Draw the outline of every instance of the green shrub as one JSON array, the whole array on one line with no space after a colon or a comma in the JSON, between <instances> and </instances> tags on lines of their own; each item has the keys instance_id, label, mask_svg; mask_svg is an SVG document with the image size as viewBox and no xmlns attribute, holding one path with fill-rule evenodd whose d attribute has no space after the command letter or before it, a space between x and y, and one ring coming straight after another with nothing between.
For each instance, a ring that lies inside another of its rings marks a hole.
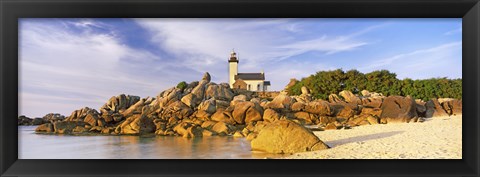
<instances>
[{"instance_id":1,"label":"green shrub","mask_svg":"<svg viewBox=\"0 0 480 177\"><path fill-rule=\"evenodd\" d=\"M176 87L177 88L182 90L182 91L187 87L187 83L185 81L181 81L183 82L178 83Z\"/></svg>"},{"instance_id":2,"label":"green shrub","mask_svg":"<svg viewBox=\"0 0 480 177\"><path fill-rule=\"evenodd\" d=\"M374 71L366 74L360 72L356 70L350 70L345 72L341 69L336 70L328 71L321 71L302 79L294 85L288 89L288 93L292 95L297 95L301 94L301 87L305 86L311 90L314 97L321 99L328 99L329 95L334 93L337 94L343 90L348 90L357 93L364 90L381 93L386 96L393 95L398 95L405 96L409 95L417 99L428 100L432 98L451 98L462 99L462 79L435 78L419 80L414 80L407 78L402 80L396 79L396 74L385 70Z\"/></svg>"}]
</instances>

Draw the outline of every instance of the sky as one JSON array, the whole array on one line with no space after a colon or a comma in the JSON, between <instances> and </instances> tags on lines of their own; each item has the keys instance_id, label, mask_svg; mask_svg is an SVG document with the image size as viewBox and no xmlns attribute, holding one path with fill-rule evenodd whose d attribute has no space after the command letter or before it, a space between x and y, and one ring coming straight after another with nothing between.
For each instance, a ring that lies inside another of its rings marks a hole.
<instances>
[{"instance_id":1,"label":"sky","mask_svg":"<svg viewBox=\"0 0 480 177\"><path fill-rule=\"evenodd\" d=\"M248 18L230 19L164 19L71 19L67 18L55 19L26 19L19 19L19 114L31 117L41 117L48 113L59 113L69 116L72 111L85 107L98 109L113 96L122 94L152 97L182 81L190 82L200 80L204 72L209 72L214 83L228 83L228 57L233 48L239 57L239 72L265 72L266 79L271 81L271 90L282 90L291 78L301 79L319 71L339 69L347 70L356 69L364 73L384 69L396 73L398 78L423 79L437 77L462 78L462 18L408 19L281 19L277 18L269 19Z\"/></svg>"}]
</instances>

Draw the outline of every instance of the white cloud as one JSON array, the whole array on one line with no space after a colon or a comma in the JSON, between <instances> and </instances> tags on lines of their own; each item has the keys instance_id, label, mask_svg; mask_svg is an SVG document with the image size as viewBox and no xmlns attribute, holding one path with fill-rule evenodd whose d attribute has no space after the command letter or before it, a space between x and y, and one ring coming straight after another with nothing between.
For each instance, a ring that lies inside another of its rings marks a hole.
<instances>
[{"instance_id":1,"label":"white cloud","mask_svg":"<svg viewBox=\"0 0 480 177\"><path fill-rule=\"evenodd\" d=\"M226 67L226 63L230 51L235 47L240 59L239 72L260 72L263 68L267 74L273 69L272 63L281 61L290 57L300 55L309 52L320 52L326 55L357 49L368 44L368 42L357 40L356 37L380 27L382 25L372 26L350 34L344 34L340 36L321 36L321 34L307 39L298 39L294 36L289 34L304 30L298 21L293 21L290 19L207 19L136 19L137 23L152 33L152 42L156 43L160 49L171 53L178 58L175 62L179 65L187 66L189 68L200 73L207 71L214 76L218 76L217 81L227 82ZM274 83L276 88L281 88L284 86Z\"/></svg>"},{"instance_id":2,"label":"white cloud","mask_svg":"<svg viewBox=\"0 0 480 177\"><path fill-rule=\"evenodd\" d=\"M376 60L359 68L360 71L365 72L370 72L374 70L386 69L395 73L396 73L398 78L402 79L413 74L419 79L423 79L441 76L444 75L450 75L461 79L462 69L461 57L461 51L462 45L461 41L457 41L425 49L421 49L411 52L398 54L384 59Z\"/></svg>"},{"instance_id":3,"label":"white cloud","mask_svg":"<svg viewBox=\"0 0 480 177\"><path fill-rule=\"evenodd\" d=\"M462 31L462 27L458 27L458 28L445 32L444 35L451 35L459 33L463 32Z\"/></svg>"},{"instance_id":4,"label":"white cloud","mask_svg":"<svg viewBox=\"0 0 480 177\"><path fill-rule=\"evenodd\" d=\"M97 109L112 96L122 93L144 96L152 96L168 86L162 85L165 79L152 75L139 75L140 70L130 63L145 65L152 61L161 60L156 56L144 50L133 49L125 45L114 36L102 33L94 33L88 30L80 33L74 33L64 26L30 22L21 22L20 47L20 78L20 114L35 116L41 116L50 112L58 112L69 115L72 110L87 106ZM81 27L98 25L92 21L87 22L78 22ZM78 100L79 95L89 100Z\"/></svg>"}]
</instances>

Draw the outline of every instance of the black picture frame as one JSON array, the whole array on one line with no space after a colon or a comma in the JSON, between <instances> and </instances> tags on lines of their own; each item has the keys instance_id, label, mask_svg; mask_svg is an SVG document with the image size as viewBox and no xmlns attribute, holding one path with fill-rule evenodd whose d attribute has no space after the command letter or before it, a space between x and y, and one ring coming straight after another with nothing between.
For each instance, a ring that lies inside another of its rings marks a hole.
<instances>
[{"instance_id":1,"label":"black picture frame","mask_svg":"<svg viewBox=\"0 0 480 177\"><path fill-rule=\"evenodd\" d=\"M158 1L144 0L137 1L131 0L0 0L1 30L0 93L0 176L479 176L479 94L480 6L479 0L307 0L294 1L266 0L242 0L238 1L220 0L162 0ZM63 18L110 18L191 17L248 18L252 17L285 18L408 18L463 18L462 26L463 110L463 159L459 160L269 160L156 160L29 160L17 159L18 149L17 135L18 93L18 18L40 18L54 17Z\"/></svg>"}]
</instances>

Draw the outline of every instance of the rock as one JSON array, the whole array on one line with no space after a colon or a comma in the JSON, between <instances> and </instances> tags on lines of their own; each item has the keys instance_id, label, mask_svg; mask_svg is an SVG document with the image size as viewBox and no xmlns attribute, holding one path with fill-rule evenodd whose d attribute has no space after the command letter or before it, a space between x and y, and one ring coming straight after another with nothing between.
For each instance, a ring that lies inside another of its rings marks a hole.
<instances>
[{"instance_id":1,"label":"rock","mask_svg":"<svg viewBox=\"0 0 480 177\"><path fill-rule=\"evenodd\" d=\"M243 124L251 122L256 121L262 120L262 117L261 110L258 109L261 109L259 105L257 106L252 102L240 102L236 104L234 109L232 113L233 119L239 124Z\"/></svg>"},{"instance_id":2,"label":"rock","mask_svg":"<svg viewBox=\"0 0 480 177\"><path fill-rule=\"evenodd\" d=\"M328 124L327 125L324 129L325 130L336 130L337 128L336 124L333 122L332 122Z\"/></svg>"},{"instance_id":3,"label":"rock","mask_svg":"<svg viewBox=\"0 0 480 177\"><path fill-rule=\"evenodd\" d=\"M198 110L202 110L210 114L212 114L216 112L216 101L214 99L211 99L207 100L199 104L201 105L198 106Z\"/></svg>"},{"instance_id":4,"label":"rock","mask_svg":"<svg viewBox=\"0 0 480 177\"><path fill-rule=\"evenodd\" d=\"M71 134L76 127L82 127L84 128L87 123L79 121L61 121L53 123L54 132L60 134Z\"/></svg>"},{"instance_id":5,"label":"rock","mask_svg":"<svg viewBox=\"0 0 480 177\"><path fill-rule=\"evenodd\" d=\"M85 117L86 119L87 115L89 115L97 117L99 114L97 110L87 107L81 108L83 109L73 111L72 113L69 117L64 120L67 121L84 121Z\"/></svg>"},{"instance_id":6,"label":"rock","mask_svg":"<svg viewBox=\"0 0 480 177\"><path fill-rule=\"evenodd\" d=\"M294 99L286 94L287 93L281 93L275 97L270 103L266 104L266 108L275 109L289 109L291 105L292 105L295 103L295 99Z\"/></svg>"},{"instance_id":7,"label":"rock","mask_svg":"<svg viewBox=\"0 0 480 177\"><path fill-rule=\"evenodd\" d=\"M455 100L452 98L439 98L437 99L440 104L443 104L445 102Z\"/></svg>"},{"instance_id":8,"label":"rock","mask_svg":"<svg viewBox=\"0 0 480 177\"><path fill-rule=\"evenodd\" d=\"M228 101L216 100L215 99L216 105L215 103L217 111L219 109L225 109L230 106L230 103Z\"/></svg>"},{"instance_id":9,"label":"rock","mask_svg":"<svg viewBox=\"0 0 480 177\"><path fill-rule=\"evenodd\" d=\"M222 122L230 124L235 124L236 122L233 118L232 113L227 111L222 110L218 110L211 116L211 120L215 121Z\"/></svg>"},{"instance_id":10,"label":"rock","mask_svg":"<svg viewBox=\"0 0 480 177\"><path fill-rule=\"evenodd\" d=\"M366 119L370 125L377 124L379 124L379 122L378 118L372 116L368 116Z\"/></svg>"},{"instance_id":11,"label":"rock","mask_svg":"<svg viewBox=\"0 0 480 177\"><path fill-rule=\"evenodd\" d=\"M271 109L266 109L263 114L263 120L266 122L273 122L280 119L280 116L275 110Z\"/></svg>"},{"instance_id":12,"label":"rock","mask_svg":"<svg viewBox=\"0 0 480 177\"><path fill-rule=\"evenodd\" d=\"M174 102L168 105L168 107L164 108L163 112L158 116L162 117L175 117L181 119L187 118L188 117L193 114L194 111L189 107L182 102L177 100L177 101Z\"/></svg>"},{"instance_id":13,"label":"rock","mask_svg":"<svg viewBox=\"0 0 480 177\"><path fill-rule=\"evenodd\" d=\"M331 103L329 104L334 116L347 119L353 117L356 113L357 106L355 105L349 105L348 103L342 102L339 102L335 103ZM353 110L352 108L353 106Z\"/></svg>"},{"instance_id":14,"label":"rock","mask_svg":"<svg viewBox=\"0 0 480 177\"><path fill-rule=\"evenodd\" d=\"M200 127L196 125L185 122L183 122L175 126L173 130L181 136L185 138L203 137L203 129Z\"/></svg>"},{"instance_id":15,"label":"rock","mask_svg":"<svg viewBox=\"0 0 480 177\"><path fill-rule=\"evenodd\" d=\"M332 103L343 102L343 100L341 100L339 96L336 94L330 94L328 98L329 102Z\"/></svg>"},{"instance_id":16,"label":"rock","mask_svg":"<svg viewBox=\"0 0 480 177\"><path fill-rule=\"evenodd\" d=\"M141 99L124 111L123 111L122 115L125 117L129 117L133 115L134 114L141 114L144 106L149 104L153 101L147 99L150 99L148 98L145 98Z\"/></svg>"},{"instance_id":17,"label":"rock","mask_svg":"<svg viewBox=\"0 0 480 177\"><path fill-rule=\"evenodd\" d=\"M409 96L405 97L399 96L388 96L384 101L381 107L382 111L380 118L386 118L388 123L397 122L409 122L411 118L417 117L416 106L414 99Z\"/></svg>"},{"instance_id":18,"label":"rock","mask_svg":"<svg viewBox=\"0 0 480 177\"><path fill-rule=\"evenodd\" d=\"M173 103L181 100L182 96L182 90L178 88L173 87L169 89L164 91L158 95L157 96L157 100L159 104L160 107L166 107ZM197 105L201 100L195 99L196 100L191 100L196 102L192 103L193 107ZM203 99L203 94L202 97ZM198 98L197 96L196 98Z\"/></svg>"},{"instance_id":19,"label":"rock","mask_svg":"<svg viewBox=\"0 0 480 177\"><path fill-rule=\"evenodd\" d=\"M202 128L207 129L212 129L213 127L217 122L218 121L206 121L202 123L201 126Z\"/></svg>"},{"instance_id":20,"label":"rock","mask_svg":"<svg viewBox=\"0 0 480 177\"><path fill-rule=\"evenodd\" d=\"M362 96L366 97L370 97L370 92L367 90L362 90L361 92Z\"/></svg>"},{"instance_id":21,"label":"rock","mask_svg":"<svg viewBox=\"0 0 480 177\"><path fill-rule=\"evenodd\" d=\"M235 104L239 102L243 102L247 101L247 96L243 95L238 95L232 98L234 99L230 102L230 106L234 106L237 105Z\"/></svg>"},{"instance_id":22,"label":"rock","mask_svg":"<svg viewBox=\"0 0 480 177\"><path fill-rule=\"evenodd\" d=\"M313 124L314 123L316 118L315 115L305 112L297 112L293 114L296 119L303 120L303 123L309 125Z\"/></svg>"},{"instance_id":23,"label":"rock","mask_svg":"<svg viewBox=\"0 0 480 177\"><path fill-rule=\"evenodd\" d=\"M103 105L100 109L100 113L101 112L104 114L111 114L117 112L123 111L127 109L132 105L136 103L136 102L140 100L140 97L131 95L119 94L121 95L111 97L108 102Z\"/></svg>"},{"instance_id":24,"label":"rock","mask_svg":"<svg viewBox=\"0 0 480 177\"><path fill-rule=\"evenodd\" d=\"M156 127L152 120L146 117L145 115L141 114L137 114L127 118L124 122L117 127L119 134L139 135L151 133L155 132L156 128Z\"/></svg>"},{"instance_id":25,"label":"rock","mask_svg":"<svg viewBox=\"0 0 480 177\"><path fill-rule=\"evenodd\" d=\"M305 112L309 112L310 113L324 116L327 115L332 115L332 111L328 102L321 100L316 100L318 101L313 101L306 104L305 107Z\"/></svg>"},{"instance_id":26,"label":"rock","mask_svg":"<svg viewBox=\"0 0 480 177\"><path fill-rule=\"evenodd\" d=\"M364 107L375 108L380 108L383 102L383 98L377 97L372 97L368 98L364 98L361 100L362 104Z\"/></svg>"},{"instance_id":27,"label":"rock","mask_svg":"<svg viewBox=\"0 0 480 177\"><path fill-rule=\"evenodd\" d=\"M211 131L212 131L220 135L225 135L230 134L232 130L229 128L228 124L227 124L223 122L218 122L212 127Z\"/></svg>"},{"instance_id":28,"label":"rock","mask_svg":"<svg viewBox=\"0 0 480 177\"><path fill-rule=\"evenodd\" d=\"M206 90L206 99L214 98L216 100L231 101L234 95L234 94L229 87L225 87L220 85L212 85L208 85L208 86Z\"/></svg>"},{"instance_id":29,"label":"rock","mask_svg":"<svg viewBox=\"0 0 480 177\"><path fill-rule=\"evenodd\" d=\"M428 101L427 101L425 105L426 109L425 117L427 118L436 117L440 117L449 116L438 101L437 99L432 99Z\"/></svg>"},{"instance_id":30,"label":"rock","mask_svg":"<svg viewBox=\"0 0 480 177\"><path fill-rule=\"evenodd\" d=\"M39 126L35 129L35 132L42 132L49 133L54 132L54 129L52 123L47 123L43 124Z\"/></svg>"},{"instance_id":31,"label":"rock","mask_svg":"<svg viewBox=\"0 0 480 177\"><path fill-rule=\"evenodd\" d=\"M80 126L76 126L72 131L72 133L84 133L88 132L88 129L84 127Z\"/></svg>"},{"instance_id":32,"label":"rock","mask_svg":"<svg viewBox=\"0 0 480 177\"><path fill-rule=\"evenodd\" d=\"M247 135L246 138L247 141L251 141L256 138L258 134L256 133L251 133Z\"/></svg>"},{"instance_id":33,"label":"rock","mask_svg":"<svg viewBox=\"0 0 480 177\"><path fill-rule=\"evenodd\" d=\"M96 126L98 125L98 121L100 117L98 114L86 114L88 115L84 118L84 122L85 122L91 125L92 126Z\"/></svg>"},{"instance_id":34,"label":"rock","mask_svg":"<svg viewBox=\"0 0 480 177\"><path fill-rule=\"evenodd\" d=\"M205 72L202 78L202 80L209 82L211 81L211 77L209 73L207 72Z\"/></svg>"},{"instance_id":35,"label":"rock","mask_svg":"<svg viewBox=\"0 0 480 177\"><path fill-rule=\"evenodd\" d=\"M58 113L50 113L48 114L44 116L43 115L43 120L46 122L52 122L61 121L65 119L65 116Z\"/></svg>"},{"instance_id":36,"label":"rock","mask_svg":"<svg viewBox=\"0 0 480 177\"><path fill-rule=\"evenodd\" d=\"M361 114L362 115L369 115L377 117L380 117L382 113L382 109L378 108L363 108Z\"/></svg>"},{"instance_id":37,"label":"rock","mask_svg":"<svg viewBox=\"0 0 480 177\"><path fill-rule=\"evenodd\" d=\"M345 102L350 103L358 104L362 104L362 103L359 97L355 96L351 91L345 90L343 91L342 91L338 94L341 96L345 99Z\"/></svg>"},{"instance_id":38,"label":"rock","mask_svg":"<svg viewBox=\"0 0 480 177\"><path fill-rule=\"evenodd\" d=\"M45 123L47 122L43 120L45 119L39 118L34 118L33 120L32 118L31 124L34 125L40 125Z\"/></svg>"},{"instance_id":39,"label":"rock","mask_svg":"<svg viewBox=\"0 0 480 177\"><path fill-rule=\"evenodd\" d=\"M243 132L237 131L233 134L233 137L238 138L243 137L245 136L241 133Z\"/></svg>"},{"instance_id":40,"label":"rock","mask_svg":"<svg viewBox=\"0 0 480 177\"><path fill-rule=\"evenodd\" d=\"M305 103L301 102L296 102L291 106L291 110L294 111L304 111L305 107Z\"/></svg>"},{"instance_id":41,"label":"rock","mask_svg":"<svg viewBox=\"0 0 480 177\"><path fill-rule=\"evenodd\" d=\"M303 86L301 88L301 94L304 95L310 94L310 93L307 87Z\"/></svg>"},{"instance_id":42,"label":"rock","mask_svg":"<svg viewBox=\"0 0 480 177\"><path fill-rule=\"evenodd\" d=\"M293 122L288 120L280 120L269 124L267 124L251 142L252 150L256 150L271 153L292 153L310 151L320 150L330 148L324 143L316 136L309 130L304 127Z\"/></svg>"},{"instance_id":43,"label":"rock","mask_svg":"<svg viewBox=\"0 0 480 177\"><path fill-rule=\"evenodd\" d=\"M17 125L30 125L32 124L32 120L34 120L23 115L22 115L18 117L17 120Z\"/></svg>"},{"instance_id":44,"label":"rock","mask_svg":"<svg viewBox=\"0 0 480 177\"><path fill-rule=\"evenodd\" d=\"M450 99L452 100L444 101L442 104L443 109L448 113L446 114L453 115L462 115L462 100Z\"/></svg>"},{"instance_id":45,"label":"rock","mask_svg":"<svg viewBox=\"0 0 480 177\"><path fill-rule=\"evenodd\" d=\"M205 128L202 132L202 136L204 136L204 137L216 135L215 133L209 130L205 130Z\"/></svg>"},{"instance_id":46,"label":"rock","mask_svg":"<svg viewBox=\"0 0 480 177\"><path fill-rule=\"evenodd\" d=\"M418 116L423 117L425 117L426 109L425 103L426 105L426 103L422 101L416 101L416 109Z\"/></svg>"}]
</instances>

